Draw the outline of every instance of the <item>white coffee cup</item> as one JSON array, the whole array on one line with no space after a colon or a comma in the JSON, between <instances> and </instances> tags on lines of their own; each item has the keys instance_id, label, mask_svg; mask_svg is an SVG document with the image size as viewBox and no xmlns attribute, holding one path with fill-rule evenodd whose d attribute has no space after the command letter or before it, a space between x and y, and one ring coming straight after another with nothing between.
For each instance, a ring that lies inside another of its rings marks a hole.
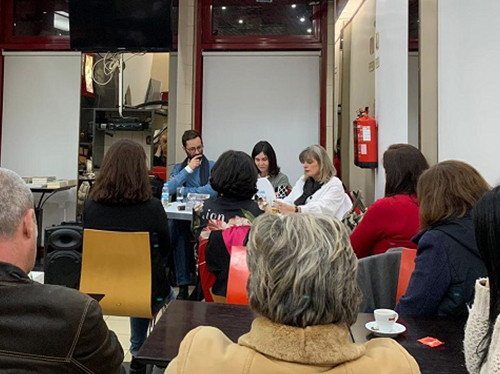
<instances>
[{"instance_id":1,"label":"white coffee cup","mask_svg":"<svg viewBox=\"0 0 500 374\"><path fill-rule=\"evenodd\" d=\"M395 324L399 317L398 313L390 309L377 309L374 311L374 315L377 326L381 332L392 332Z\"/></svg>"}]
</instances>

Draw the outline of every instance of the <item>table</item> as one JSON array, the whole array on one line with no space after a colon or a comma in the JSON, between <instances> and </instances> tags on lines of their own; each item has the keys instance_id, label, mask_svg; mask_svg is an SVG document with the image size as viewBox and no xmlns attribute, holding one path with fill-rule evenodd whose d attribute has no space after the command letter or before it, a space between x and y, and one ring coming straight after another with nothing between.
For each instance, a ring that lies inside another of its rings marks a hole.
<instances>
[{"instance_id":1,"label":"table","mask_svg":"<svg viewBox=\"0 0 500 374\"><path fill-rule=\"evenodd\" d=\"M446 317L448 318L430 317L415 317L403 316L397 321L407 327L407 331L394 339L405 348L415 359L419 365L422 373L447 374L467 374L463 352L464 325L465 327L466 317L458 318ZM359 314L356 322L351 328L351 335L355 343L363 343L371 339L376 337L372 334L364 327L366 323L374 320L373 314ZM417 340L428 336L434 337L445 343L444 345L434 348L429 347L417 342Z\"/></svg>"},{"instance_id":2,"label":"table","mask_svg":"<svg viewBox=\"0 0 500 374\"><path fill-rule=\"evenodd\" d=\"M177 209L180 205L185 205L185 203L173 202L171 202L165 210L167 214L168 219L191 221L192 221L192 217L193 215L192 210L186 210L182 211Z\"/></svg>"},{"instance_id":3,"label":"table","mask_svg":"<svg viewBox=\"0 0 500 374\"><path fill-rule=\"evenodd\" d=\"M39 200L35 207L35 216L36 214L38 232L39 234L37 238L37 260L41 259L43 252L43 248L41 244L42 235L43 207L45 203L46 203L48 199L58 192L68 190L77 186L73 185L72 186L68 186L52 188L43 187L39 188L30 188L32 193L42 193ZM49 194L44 200L44 197L48 192Z\"/></svg>"},{"instance_id":4,"label":"table","mask_svg":"<svg viewBox=\"0 0 500 374\"><path fill-rule=\"evenodd\" d=\"M251 324L256 315L250 308L246 306L175 300L170 303L143 345L138 353L136 358L141 362L162 367L166 367L170 361L177 356L181 342L188 332L199 326L213 326L218 328L228 336L233 342L237 342L238 338L250 330Z\"/></svg>"},{"instance_id":5,"label":"table","mask_svg":"<svg viewBox=\"0 0 500 374\"><path fill-rule=\"evenodd\" d=\"M185 335L194 328L205 325L216 327L226 334L233 342L237 342L238 338L250 330L251 324L256 315L248 306L244 306L176 300L172 302L157 323L154 329L138 353L137 359L143 363L166 367L171 360L177 356L180 344ZM407 327L407 331L395 339L418 361L422 374L467 374L462 350L464 318L460 319L451 318L443 319L435 317L404 317L399 321ZM356 322L351 328L351 339L357 343L364 343L374 337L364 326L367 322L374 320L372 314L359 314ZM431 336L443 341L445 345L435 348L428 347L417 342L416 340L427 336Z\"/></svg>"}]
</instances>

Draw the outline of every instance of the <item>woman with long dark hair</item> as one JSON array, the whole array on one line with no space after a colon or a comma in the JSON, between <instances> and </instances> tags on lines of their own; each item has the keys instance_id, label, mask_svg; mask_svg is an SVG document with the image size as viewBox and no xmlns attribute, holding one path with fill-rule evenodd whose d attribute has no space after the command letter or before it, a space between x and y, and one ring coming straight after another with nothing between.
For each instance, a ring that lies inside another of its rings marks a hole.
<instances>
[{"instance_id":1,"label":"woman with long dark hair","mask_svg":"<svg viewBox=\"0 0 500 374\"><path fill-rule=\"evenodd\" d=\"M289 188L290 184L288 177L283 173L278 165L276 154L271 144L266 141L259 141L253 148L251 157L255 162L259 173L259 177L268 179L272 185L277 195L277 198L282 198L286 197L288 188Z\"/></svg>"},{"instance_id":2,"label":"woman with long dark hair","mask_svg":"<svg viewBox=\"0 0 500 374\"><path fill-rule=\"evenodd\" d=\"M401 297L396 309L402 315L428 315L451 316L463 315L467 313L467 304L473 301L475 280L486 275L486 268L476 243L474 226L470 212L475 204L491 188L475 168L468 164L460 161L450 160L434 165L422 174L418 181L417 192L420 208L420 218L422 230L413 240L418 245L415 267L405 294Z\"/></svg>"},{"instance_id":3,"label":"woman with long dark hair","mask_svg":"<svg viewBox=\"0 0 500 374\"><path fill-rule=\"evenodd\" d=\"M398 247L417 248L411 240L419 231L419 207L416 193L418 178L429 166L423 154L416 147L406 144L396 144L390 146L383 155L383 164L386 174L385 197L375 202L369 207L360 223L351 234L351 244L358 258L362 258L370 255L384 253L389 249Z\"/></svg>"},{"instance_id":4,"label":"woman with long dark hair","mask_svg":"<svg viewBox=\"0 0 500 374\"><path fill-rule=\"evenodd\" d=\"M123 139L114 143L109 149L105 156L98 176L91 192L90 197L85 204L83 219L84 228L114 231L124 231L147 232L158 237L158 247L151 245L152 301L152 310L156 311L175 295L166 276L165 263L170 251L170 241L167 217L163 207L159 200L152 197L151 185L148 176L147 162L145 152L141 145L131 140ZM130 350L134 357L146 339L149 320L141 318L130 318L131 327ZM145 367L133 360L131 366L131 372L138 373L145 372Z\"/></svg>"},{"instance_id":5,"label":"woman with long dark hair","mask_svg":"<svg viewBox=\"0 0 500 374\"><path fill-rule=\"evenodd\" d=\"M488 278L477 279L475 286L475 297L473 306L470 310L465 330L464 348L467 370L471 373L495 373L500 372L500 321L498 317L500 313L500 270L498 266L500 262L500 186L484 194L473 209L472 215L475 228L477 246L486 266Z\"/></svg>"}]
</instances>

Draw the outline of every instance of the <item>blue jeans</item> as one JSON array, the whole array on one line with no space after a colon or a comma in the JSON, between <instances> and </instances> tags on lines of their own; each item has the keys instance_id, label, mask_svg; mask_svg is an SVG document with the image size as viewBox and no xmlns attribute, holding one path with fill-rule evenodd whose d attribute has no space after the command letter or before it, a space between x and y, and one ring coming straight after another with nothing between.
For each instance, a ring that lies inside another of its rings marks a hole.
<instances>
[{"instance_id":1,"label":"blue jeans","mask_svg":"<svg viewBox=\"0 0 500 374\"><path fill-rule=\"evenodd\" d=\"M177 284L178 286L191 284L191 279L189 265L189 258L188 251L192 251L191 236L191 221L173 220L169 220L170 235L174 253L174 261Z\"/></svg>"},{"instance_id":2,"label":"blue jeans","mask_svg":"<svg viewBox=\"0 0 500 374\"><path fill-rule=\"evenodd\" d=\"M131 344L130 349L132 356L136 356L136 355L142 346L147 336L150 319L144 318L139 318L131 317L130 319L131 335L130 340ZM171 286L171 290L169 295L161 306L159 306L158 311L164 305L172 300L174 300L177 296L173 288Z\"/></svg>"}]
</instances>

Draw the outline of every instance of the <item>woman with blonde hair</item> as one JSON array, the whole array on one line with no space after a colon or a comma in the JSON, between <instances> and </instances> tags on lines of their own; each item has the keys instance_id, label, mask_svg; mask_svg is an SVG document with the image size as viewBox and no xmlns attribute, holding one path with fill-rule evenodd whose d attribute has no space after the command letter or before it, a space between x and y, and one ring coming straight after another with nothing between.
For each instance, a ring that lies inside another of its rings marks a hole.
<instances>
[{"instance_id":1,"label":"woman with blonde hair","mask_svg":"<svg viewBox=\"0 0 500 374\"><path fill-rule=\"evenodd\" d=\"M305 174L298 179L289 196L281 200L276 201L280 213L305 213L326 214L342 219L345 214L351 207L352 203L348 196L345 192L341 181L336 176L336 170L325 149L319 145L313 145L308 147L300 153L299 159L303 166Z\"/></svg>"},{"instance_id":2,"label":"woman with blonde hair","mask_svg":"<svg viewBox=\"0 0 500 374\"><path fill-rule=\"evenodd\" d=\"M467 303L473 302L475 280L486 275L486 267L477 248L473 222L469 212L484 193L490 190L490 186L473 166L460 161L444 161L432 167L423 173L418 182L417 189L420 211L420 218L422 230L413 240L418 246L415 266L405 295L401 297L397 309L401 314L412 315L436 315L445 316L467 314Z\"/></svg>"},{"instance_id":3,"label":"woman with blonde hair","mask_svg":"<svg viewBox=\"0 0 500 374\"><path fill-rule=\"evenodd\" d=\"M240 337L237 343L233 343L218 329L205 326L197 328L188 333L181 344L178 357L171 362L166 370L167 374L215 373L278 374L306 372L334 374L347 373L394 374L419 373L418 365L405 349L392 339L375 339L363 344L350 343L349 327L356 322L361 294L357 284L357 259L350 245L349 238L342 223L330 216L324 215L301 214L284 216L264 215L256 219L249 238L247 259L250 275L247 286L250 307L259 315L253 322L250 332Z\"/></svg>"}]
</instances>

